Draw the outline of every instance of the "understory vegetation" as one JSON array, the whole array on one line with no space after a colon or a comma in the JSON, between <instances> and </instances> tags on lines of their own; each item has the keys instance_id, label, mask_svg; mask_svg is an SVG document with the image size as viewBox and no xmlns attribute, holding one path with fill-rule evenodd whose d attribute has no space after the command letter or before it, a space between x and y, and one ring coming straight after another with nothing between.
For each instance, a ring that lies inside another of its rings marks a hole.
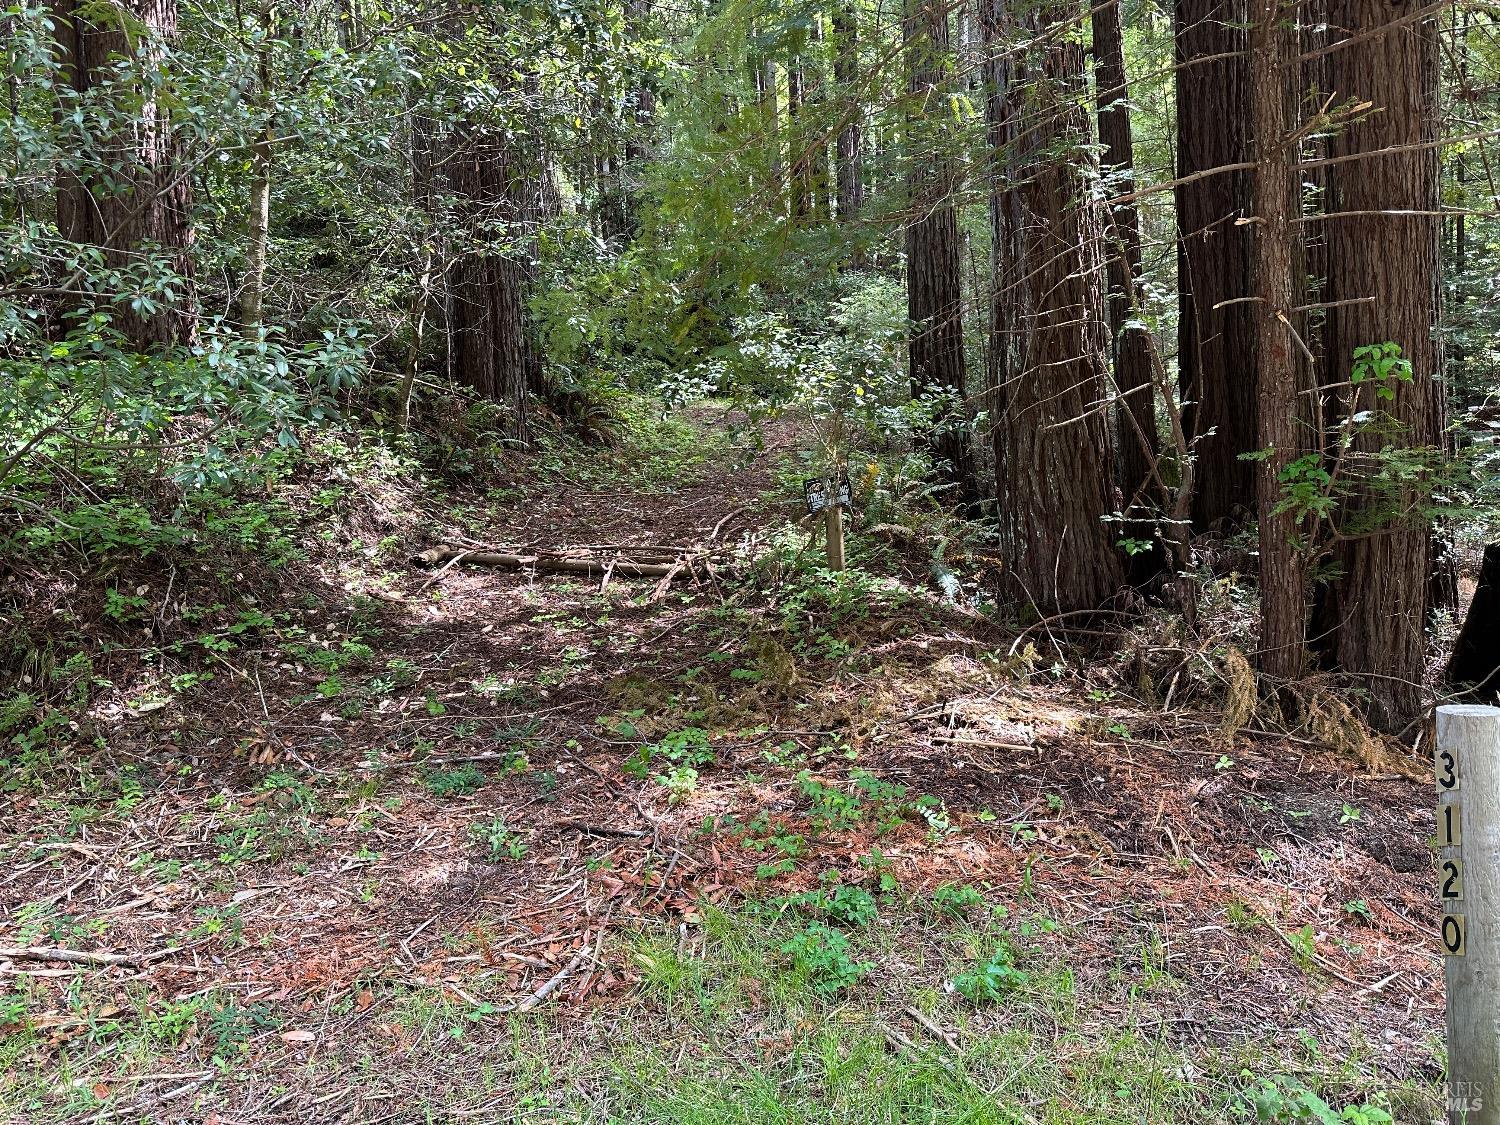
<instances>
[{"instance_id":1,"label":"understory vegetation","mask_svg":"<svg viewBox=\"0 0 1500 1125\"><path fill-rule=\"evenodd\" d=\"M1103 5L731 0L674 8L642 0L509 4L17 0L0 8L7 70L0 148L0 1121L1054 1122L1431 1122L1445 1114L1444 972L1433 878L1430 720L1435 703L1500 700L1496 471L1496 21L1480 2L1406 10L1364 1L1121 0Z\"/></svg>"}]
</instances>

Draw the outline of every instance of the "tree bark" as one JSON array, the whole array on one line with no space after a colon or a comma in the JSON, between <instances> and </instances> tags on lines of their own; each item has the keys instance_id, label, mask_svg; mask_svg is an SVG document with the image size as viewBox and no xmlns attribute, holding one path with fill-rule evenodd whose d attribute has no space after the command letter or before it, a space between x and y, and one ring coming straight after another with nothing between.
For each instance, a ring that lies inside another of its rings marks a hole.
<instances>
[{"instance_id":1,"label":"tree bark","mask_svg":"<svg viewBox=\"0 0 1500 1125\"><path fill-rule=\"evenodd\" d=\"M1113 531L1103 518L1115 508L1112 450L1106 415L1098 406L1108 397L1108 346L1102 208L1091 191L1091 129L1085 101L1084 47L1067 35L1048 35L1022 59L995 57L986 113L996 172L991 205L995 279L992 353L996 379L994 434L1002 547L1020 597L1044 614L1098 609L1116 593L1124 577ZM1003 0L986 0L980 20L993 57L1004 53L1003 40L1014 25ZM1078 11L1068 4L1053 4L1025 14L1027 38L1077 19Z\"/></svg>"},{"instance_id":2,"label":"tree bark","mask_svg":"<svg viewBox=\"0 0 1500 1125\"><path fill-rule=\"evenodd\" d=\"M196 332L197 301L191 252L193 241L191 180L182 164L168 109L147 89L139 89L140 103L126 107L134 118L129 130L90 138L84 171L59 175L56 202L57 224L64 238L102 248L109 266L135 268L145 250L163 252L179 282L170 300L149 311L125 311L117 323L136 347L191 342ZM148 61L158 61L177 34L177 0L123 0L116 11L74 0L55 0L53 10L64 79L80 97L94 92L115 58L141 52ZM127 27L126 20L139 21L140 28Z\"/></svg>"},{"instance_id":3,"label":"tree bark","mask_svg":"<svg viewBox=\"0 0 1500 1125\"><path fill-rule=\"evenodd\" d=\"M802 144L808 154L810 191L813 217L820 222L827 222L831 217L833 183L831 175L828 138L828 81L824 64L827 47L821 15L815 15L810 33L811 47L806 56L810 63L809 72L804 75L804 104L808 111L808 127L804 130L805 138Z\"/></svg>"},{"instance_id":4,"label":"tree bark","mask_svg":"<svg viewBox=\"0 0 1500 1125\"><path fill-rule=\"evenodd\" d=\"M782 156L777 63L773 58L752 56L751 61L755 86L757 107L761 116L763 142L769 152L765 188L772 201L770 209L775 214L785 214L786 186L783 182L784 165Z\"/></svg>"},{"instance_id":5,"label":"tree bark","mask_svg":"<svg viewBox=\"0 0 1500 1125\"><path fill-rule=\"evenodd\" d=\"M1235 223L1247 214L1250 197L1250 173L1236 171L1209 176L1175 188L1179 243L1179 368L1185 425L1198 459L1191 519L1200 530L1235 522L1254 507L1256 486L1253 466L1238 457L1255 449L1256 388L1254 384L1256 327L1253 309L1242 300L1251 294L1251 229ZM1178 178L1248 159L1249 73L1245 50L1246 0L1177 0L1175 11L1177 108ZM1239 299L1240 303L1215 308L1220 302Z\"/></svg>"},{"instance_id":6,"label":"tree bark","mask_svg":"<svg viewBox=\"0 0 1500 1125\"><path fill-rule=\"evenodd\" d=\"M239 317L242 327L252 336L258 333L261 324L265 279L268 260L270 224L271 169L276 140L272 98L272 41L275 35L276 9L272 0L262 0L258 22L261 39L257 45L257 65L261 110L268 116L251 149L251 176L248 218L246 270L239 301Z\"/></svg>"},{"instance_id":7,"label":"tree bark","mask_svg":"<svg viewBox=\"0 0 1500 1125\"><path fill-rule=\"evenodd\" d=\"M1355 347L1389 341L1399 344L1413 371L1413 381L1396 386L1394 401L1376 401L1367 387L1345 402L1342 410L1383 409L1401 428L1397 434L1369 432L1356 440L1355 455L1374 455L1385 445L1433 449L1442 446L1443 422L1439 345L1435 333L1439 294L1440 219L1431 214L1439 205L1438 104L1437 18L1430 16L1336 50L1328 56L1328 82L1338 103L1353 99L1372 101L1375 109L1330 138L1329 153L1336 157L1404 147L1408 149L1332 165L1326 169L1328 213L1402 210L1427 214L1386 215L1364 214L1326 220L1329 302L1358 301L1330 308L1325 333L1329 384L1349 380ZM1328 591L1332 660L1344 672L1363 677L1372 723L1387 730L1404 726L1420 711L1426 646L1425 615L1432 538L1429 522L1410 511L1384 518L1356 500L1338 521L1351 534L1373 520L1380 531L1340 543L1335 556L1340 574ZM1330 0L1330 25L1351 36L1375 31L1411 9L1407 2L1393 6L1378 0Z\"/></svg>"},{"instance_id":8,"label":"tree bark","mask_svg":"<svg viewBox=\"0 0 1500 1125\"><path fill-rule=\"evenodd\" d=\"M1476 589L1445 673L1445 681L1459 692L1465 701L1490 704L1500 702L1500 543L1486 546Z\"/></svg>"},{"instance_id":9,"label":"tree bark","mask_svg":"<svg viewBox=\"0 0 1500 1125\"><path fill-rule=\"evenodd\" d=\"M804 75L800 56L793 54L786 66L788 154L789 164L789 197L791 218L795 222L805 221L811 211L810 167L807 153L801 149L802 139L800 126L803 115L803 83Z\"/></svg>"},{"instance_id":10,"label":"tree bark","mask_svg":"<svg viewBox=\"0 0 1500 1125\"><path fill-rule=\"evenodd\" d=\"M1255 210L1256 355L1257 443L1268 455L1257 463L1256 482L1260 567L1261 620L1260 663L1267 675L1290 680L1302 675L1305 665L1308 606L1301 522L1295 509L1282 509L1282 473L1300 454L1297 416L1298 360L1294 350L1292 318L1299 288L1294 269L1295 219L1298 204L1296 154L1287 109L1290 75L1294 74L1297 39L1286 27L1280 0L1254 0L1254 24L1249 32L1252 78L1250 94L1255 163L1252 179Z\"/></svg>"},{"instance_id":11,"label":"tree bark","mask_svg":"<svg viewBox=\"0 0 1500 1125\"><path fill-rule=\"evenodd\" d=\"M1123 532L1134 540L1155 541L1152 509L1159 509L1162 499L1152 470L1161 455L1154 399L1155 372L1148 331L1140 321L1142 254L1137 208L1131 201L1105 211L1109 321L1116 390L1121 397L1118 427L1118 476L1127 522ZM1107 195L1128 195L1134 191L1134 158L1125 68L1120 0L1114 0L1092 8L1093 51L1104 184ZM1138 585L1160 573L1166 556L1159 548L1131 555L1131 581ZM1130 523L1131 516L1145 517Z\"/></svg>"},{"instance_id":12,"label":"tree bark","mask_svg":"<svg viewBox=\"0 0 1500 1125\"><path fill-rule=\"evenodd\" d=\"M834 8L832 19L833 66L835 81L843 102L844 122L838 134L836 148L837 212L840 223L848 225L857 220L864 203L863 164L863 101L858 88L859 67L858 58L859 37L856 11L851 0L841 0ZM857 241L851 251L851 266L861 268L865 257Z\"/></svg>"},{"instance_id":13,"label":"tree bark","mask_svg":"<svg viewBox=\"0 0 1500 1125\"><path fill-rule=\"evenodd\" d=\"M913 324L909 345L909 373L914 398L937 392L950 400L937 417L936 431L928 442L942 478L956 486L952 499L960 505L974 504L979 496L968 430L967 378L962 309L961 243L954 203L957 167L950 136L942 123L950 111L946 94L951 77L946 7L937 0L907 0L904 29L911 106L907 115L909 211L906 228L908 315Z\"/></svg>"},{"instance_id":14,"label":"tree bark","mask_svg":"<svg viewBox=\"0 0 1500 1125\"><path fill-rule=\"evenodd\" d=\"M452 329L455 352L454 373L458 381L506 408L513 436L526 437L529 417L529 397L542 391L541 356L533 341L526 304L535 269L534 230L542 212L543 170L535 153L523 154L516 137L470 122L463 127L450 169L467 243L453 267Z\"/></svg>"}]
</instances>

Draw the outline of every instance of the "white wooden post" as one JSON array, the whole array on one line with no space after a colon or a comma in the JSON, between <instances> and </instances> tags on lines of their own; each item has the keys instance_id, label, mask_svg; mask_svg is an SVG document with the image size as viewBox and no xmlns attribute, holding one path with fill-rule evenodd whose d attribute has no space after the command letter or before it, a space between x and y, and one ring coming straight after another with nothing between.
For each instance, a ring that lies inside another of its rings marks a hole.
<instances>
[{"instance_id":1,"label":"white wooden post","mask_svg":"<svg viewBox=\"0 0 1500 1125\"><path fill-rule=\"evenodd\" d=\"M1480 705L1449 705L1438 707L1434 759L1437 790L1438 883L1442 912L1440 942L1444 953L1447 1006L1447 1109L1449 1125L1500 1125L1500 708Z\"/></svg>"}]
</instances>

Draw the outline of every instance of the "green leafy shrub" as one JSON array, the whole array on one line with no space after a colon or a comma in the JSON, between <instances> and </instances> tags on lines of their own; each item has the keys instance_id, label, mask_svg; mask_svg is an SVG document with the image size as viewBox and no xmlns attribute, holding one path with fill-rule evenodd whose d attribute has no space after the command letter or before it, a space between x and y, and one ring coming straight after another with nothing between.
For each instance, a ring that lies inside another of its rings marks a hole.
<instances>
[{"instance_id":1,"label":"green leafy shrub","mask_svg":"<svg viewBox=\"0 0 1500 1125\"><path fill-rule=\"evenodd\" d=\"M424 785L434 796L445 797L472 793L487 782L486 775L474 765L466 763L451 768L430 770L423 778Z\"/></svg>"},{"instance_id":2,"label":"green leafy shrub","mask_svg":"<svg viewBox=\"0 0 1500 1125\"><path fill-rule=\"evenodd\" d=\"M833 993L857 983L874 968L873 962L856 962L850 954L850 942L844 934L820 922L813 922L781 945L781 952L791 956L794 968L805 976L815 990L824 993Z\"/></svg>"},{"instance_id":3,"label":"green leafy shrub","mask_svg":"<svg viewBox=\"0 0 1500 1125\"><path fill-rule=\"evenodd\" d=\"M714 764L716 756L707 732L701 728L693 726L684 728L670 733L654 744L646 744L637 749L623 765L625 772L637 777L647 777L654 759L665 759L676 766L697 769Z\"/></svg>"},{"instance_id":4,"label":"green leafy shrub","mask_svg":"<svg viewBox=\"0 0 1500 1125\"><path fill-rule=\"evenodd\" d=\"M985 898L979 890L969 885L945 883L935 889L932 898L932 907L935 912L953 918L964 918L971 908L985 906Z\"/></svg>"},{"instance_id":5,"label":"green leafy shrub","mask_svg":"<svg viewBox=\"0 0 1500 1125\"><path fill-rule=\"evenodd\" d=\"M529 848L522 835L510 829L501 817L497 816L471 826L470 836L486 848L489 859L493 862L498 862L504 859L519 860L527 854Z\"/></svg>"},{"instance_id":6,"label":"green leafy shrub","mask_svg":"<svg viewBox=\"0 0 1500 1125\"><path fill-rule=\"evenodd\" d=\"M793 897L792 902L796 905L845 926L865 926L875 919L878 912L874 896L861 887L842 884L837 884L830 887L814 890Z\"/></svg>"},{"instance_id":7,"label":"green leafy shrub","mask_svg":"<svg viewBox=\"0 0 1500 1125\"><path fill-rule=\"evenodd\" d=\"M1007 946L1001 946L987 959L981 962L972 970L960 974L953 979L953 990L975 1004L991 1003L1001 999L1008 993L1026 984L1029 978L1025 972L1015 967L1013 954Z\"/></svg>"},{"instance_id":8,"label":"green leafy shrub","mask_svg":"<svg viewBox=\"0 0 1500 1125\"><path fill-rule=\"evenodd\" d=\"M1347 1107L1339 1111L1297 1079L1278 1075L1268 1079L1261 1079L1258 1085L1245 1096L1249 1107L1255 1114L1255 1120L1262 1122L1314 1122L1320 1125L1392 1125L1394 1119L1384 1110L1368 1104Z\"/></svg>"}]
</instances>

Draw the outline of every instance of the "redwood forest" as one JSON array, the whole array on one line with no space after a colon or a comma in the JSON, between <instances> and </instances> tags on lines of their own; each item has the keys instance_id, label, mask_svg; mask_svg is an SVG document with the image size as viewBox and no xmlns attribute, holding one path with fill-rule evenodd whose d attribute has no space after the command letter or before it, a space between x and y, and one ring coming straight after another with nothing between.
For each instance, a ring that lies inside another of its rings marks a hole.
<instances>
[{"instance_id":1,"label":"redwood forest","mask_svg":"<svg viewBox=\"0 0 1500 1125\"><path fill-rule=\"evenodd\" d=\"M0 1124L565 1122L718 1125L1280 1122L1495 1125L1500 1099L1500 6L1471 0L0 0L6 67L0 139Z\"/></svg>"}]
</instances>

